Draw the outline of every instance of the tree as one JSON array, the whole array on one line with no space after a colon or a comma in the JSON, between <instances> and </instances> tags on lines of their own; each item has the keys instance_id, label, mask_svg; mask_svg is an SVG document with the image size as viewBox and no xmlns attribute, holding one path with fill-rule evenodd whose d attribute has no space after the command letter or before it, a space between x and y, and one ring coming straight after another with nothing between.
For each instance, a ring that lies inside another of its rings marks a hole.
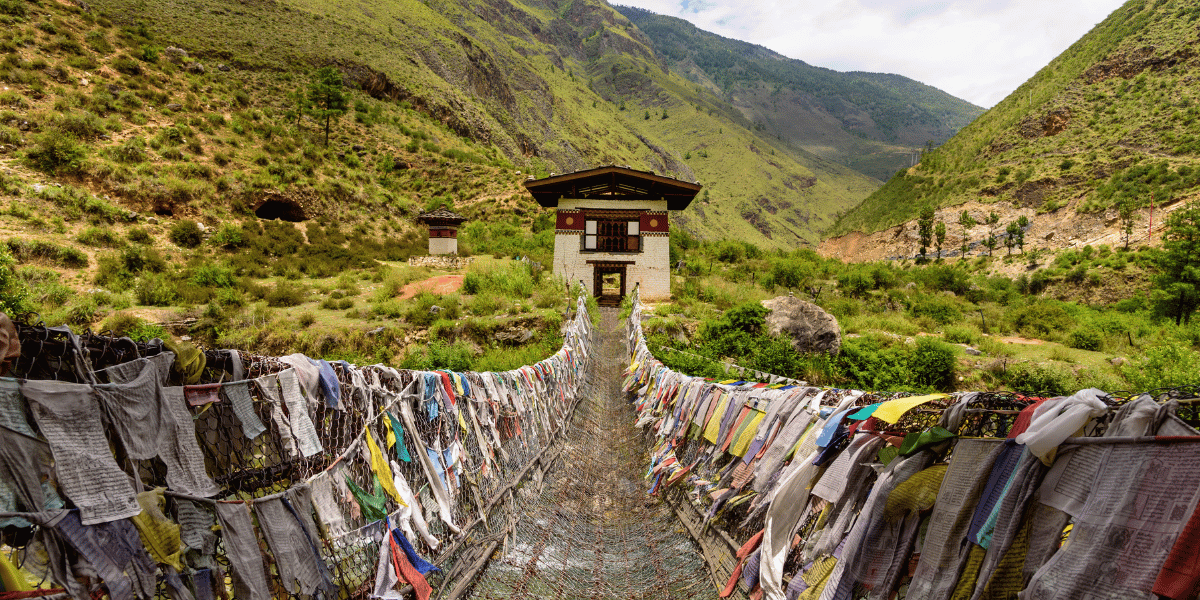
<instances>
[{"instance_id":1,"label":"tree","mask_svg":"<svg viewBox=\"0 0 1200 600\"><path fill-rule=\"evenodd\" d=\"M308 98L311 105L314 117L319 121L324 121L324 143L327 147L331 121L341 116L347 112L347 97L345 92L341 73L336 67L326 66L316 71L311 79Z\"/></svg>"},{"instance_id":2,"label":"tree","mask_svg":"<svg viewBox=\"0 0 1200 600\"><path fill-rule=\"evenodd\" d=\"M1016 223L1018 227L1017 230L1017 244L1021 252L1024 253L1025 231L1029 224L1029 219L1023 215L1018 218Z\"/></svg>"},{"instance_id":3,"label":"tree","mask_svg":"<svg viewBox=\"0 0 1200 600\"><path fill-rule=\"evenodd\" d=\"M946 227L944 221L937 221L935 228L935 236L937 255L939 261L941 258L942 247L946 236Z\"/></svg>"},{"instance_id":4,"label":"tree","mask_svg":"<svg viewBox=\"0 0 1200 600\"><path fill-rule=\"evenodd\" d=\"M965 260L969 249L968 230L974 227L977 223L967 210L963 210L959 216L958 222L962 229L961 256L961 260Z\"/></svg>"},{"instance_id":5,"label":"tree","mask_svg":"<svg viewBox=\"0 0 1200 600\"><path fill-rule=\"evenodd\" d=\"M295 119L295 125L300 128L302 117L306 110L310 108L310 100L308 94L302 89L287 93L288 106L295 108L290 108L285 111L285 116Z\"/></svg>"},{"instance_id":6,"label":"tree","mask_svg":"<svg viewBox=\"0 0 1200 600\"><path fill-rule=\"evenodd\" d=\"M1128 197L1123 197L1117 204L1119 219L1124 237L1124 248L1128 249L1133 229L1137 222L1137 210L1139 207L1136 201L1132 198Z\"/></svg>"},{"instance_id":7,"label":"tree","mask_svg":"<svg viewBox=\"0 0 1200 600\"><path fill-rule=\"evenodd\" d=\"M1190 321L1190 317L1200 306L1200 205L1193 204L1175 211L1167 220L1162 249L1155 257L1158 272L1153 279L1155 287L1153 298L1156 305L1164 315L1175 318L1176 326Z\"/></svg>"},{"instance_id":8,"label":"tree","mask_svg":"<svg viewBox=\"0 0 1200 600\"><path fill-rule=\"evenodd\" d=\"M995 238L993 234L989 231L988 235L983 239L983 245L987 248L988 252L988 256L991 257L995 248L997 247L997 243Z\"/></svg>"},{"instance_id":9,"label":"tree","mask_svg":"<svg viewBox=\"0 0 1200 600\"><path fill-rule=\"evenodd\" d=\"M995 248L997 247L996 234L993 227L999 222L1000 217L997 213L993 211L988 216L985 222L989 227L989 232L984 244L988 249L988 255L991 257Z\"/></svg>"},{"instance_id":10,"label":"tree","mask_svg":"<svg viewBox=\"0 0 1200 600\"><path fill-rule=\"evenodd\" d=\"M1006 228L1006 236L1004 242L1008 252L1008 255L1011 255L1012 249L1016 245L1017 237L1020 233L1020 229L1016 222L1011 222Z\"/></svg>"},{"instance_id":11,"label":"tree","mask_svg":"<svg viewBox=\"0 0 1200 600\"><path fill-rule=\"evenodd\" d=\"M920 246L920 256L922 260L926 259L927 251L932 239L935 213L932 205L927 205L921 209L918 221L918 230Z\"/></svg>"}]
</instances>

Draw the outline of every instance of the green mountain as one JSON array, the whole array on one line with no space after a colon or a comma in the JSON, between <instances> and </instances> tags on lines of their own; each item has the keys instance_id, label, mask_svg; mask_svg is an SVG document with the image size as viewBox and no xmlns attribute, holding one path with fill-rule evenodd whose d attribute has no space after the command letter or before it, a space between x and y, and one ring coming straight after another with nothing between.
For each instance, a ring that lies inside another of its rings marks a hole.
<instances>
[{"instance_id":1,"label":"green mountain","mask_svg":"<svg viewBox=\"0 0 1200 600\"><path fill-rule=\"evenodd\" d=\"M841 73L782 56L764 47L723 37L699 29L687 21L631 7L615 7L650 38L655 51L669 60L672 68L731 104L760 131L779 137L803 149L885 181L899 169L910 166L914 152L930 144L938 146L982 113L983 109L927 85L899 75L858 72Z\"/></svg>"},{"instance_id":2,"label":"green mountain","mask_svg":"<svg viewBox=\"0 0 1200 600\"><path fill-rule=\"evenodd\" d=\"M840 218L831 233L874 232L915 219L922 206L948 207L970 201L1011 203L1014 208L1036 208L1038 218L1063 219L1063 210L1080 218L1066 220L1098 229L1115 222L1123 204L1135 213L1152 202L1157 206L1194 195L1200 183L1200 136L1196 125L1200 112L1200 56L1197 52L1200 3L1193 0L1130 0L1011 94L940 147L924 155L919 164L896 175L860 205Z\"/></svg>"},{"instance_id":3,"label":"green mountain","mask_svg":"<svg viewBox=\"0 0 1200 600\"><path fill-rule=\"evenodd\" d=\"M445 202L479 214L533 209L518 185L524 177L621 163L706 184L704 194L676 221L703 237L736 237L776 247L815 242L838 214L856 205L879 185L872 177L890 169L856 168L877 158L849 158L853 151L811 153L796 135L783 135L786 114L765 121L673 67L637 25L600 0L364 0L351 6L319 0L200 0L184 3L107 0L69 6L46 0L4 0L3 7L5 60L0 79L11 85L0 120L10 141L0 159L26 173L30 167L72 182L129 209L170 214L240 214L274 197L302 205L305 216L344 218L349 213L406 221L418 209ZM827 135L856 141L864 153L887 152L872 136L904 144L953 126L959 116L926 123L930 108L912 119L894 118L897 90L909 84L889 76L851 74L844 93L885 97L852 136L833 123ZM328 150L323 143L322 124L311 112L297 115L313 71L333 65L353 89L347 116L333 122ZM81 159L63 164L33 160L43 155L42 138L60 131L74 141ZM70 130L80 118L95 127ZM812 97L834 103L833 91Z\"/></svg>"}]
</instances>

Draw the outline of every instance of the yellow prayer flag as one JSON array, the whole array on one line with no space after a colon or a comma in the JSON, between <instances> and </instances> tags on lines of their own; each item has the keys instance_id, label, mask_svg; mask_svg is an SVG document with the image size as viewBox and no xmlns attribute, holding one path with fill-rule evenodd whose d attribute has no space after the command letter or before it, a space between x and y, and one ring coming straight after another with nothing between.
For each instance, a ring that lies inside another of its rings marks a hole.
<instances>
[{"instance_id":1,"label":"yellow prayer flag","mask_svg":"<svg viewBox=\"0 0 1200 600\"><path fill-rule=\"evenodd\" d=\"M371 457L371 467L373 471L378 478L384 490L397 502L402 506L409 506L403 500L393 481L393 476L387 460L383 455L374 439L372 434L369 429L365 427L364 433Z\"/></svg>"},{"instance_id":2,"label":"yellow prayer flag","mask_svg":"<svg viewBox=\"0 0 1200 600\"><path fill-rule=\"evenodd\" d=\"M896 423L906 412L916 407L934 400L946 397L948 395L939 393L922 396L907 397L888 401L881 404L872 414L872 416L892 424Z\"/></svg>"}]
</instances>

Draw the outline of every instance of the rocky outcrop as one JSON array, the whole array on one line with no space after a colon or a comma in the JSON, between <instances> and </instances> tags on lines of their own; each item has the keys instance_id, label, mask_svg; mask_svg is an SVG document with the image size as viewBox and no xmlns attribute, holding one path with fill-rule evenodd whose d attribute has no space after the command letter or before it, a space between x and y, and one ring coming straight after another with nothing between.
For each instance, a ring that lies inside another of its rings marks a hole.
<instances>
[{"instance_id":1,"label":"rocky outcrop","mask_svg":"<svg viewBox=\"0 0 1200 600\"><path fill-rule=\"evenodd\" d=\"M1195 55L1195 51L1190 48L1185 48L1166 55L1158 54L1158 48L1154 46L1145 46L1137 49L1121 51L1107 57L1102 61L1091 66L1082 75L1082 80L1089 84L1093 84L1112 78L1120 78L1129 79L1148 69L1157 71L1172 67L1180 62L1185 61Z\"/></svg>"},{"instance_id":2,"label":"rocky outcrop","mask_svg":"<svg viewBox=\"0 0 1200 600\"><path fill-rule=\"evenodd\" d=\"M768 332L773 335L784 334L791 338L793 348L799 352L825 352L836 355L840 350L841 340L840 327L835 317L816 305L791 296L783 296L762 301L762 305L771 311L765 319Z\"/></svg>"},{"instance_id":3,"label":"rocky outcrop","mask_svg":"<svg viewBox=\"0 0 1200 600\"><path fill-rule=\"evenodd\" d=\"M1045 136L1050 137L1058 134L1065 130L1070 122L1072 115L1071 109L1064 107L1054 109L1043 115L1026 117L1018 127L1021 136L1027 139L1033 139Z\"/></svg>"}]
</instances>

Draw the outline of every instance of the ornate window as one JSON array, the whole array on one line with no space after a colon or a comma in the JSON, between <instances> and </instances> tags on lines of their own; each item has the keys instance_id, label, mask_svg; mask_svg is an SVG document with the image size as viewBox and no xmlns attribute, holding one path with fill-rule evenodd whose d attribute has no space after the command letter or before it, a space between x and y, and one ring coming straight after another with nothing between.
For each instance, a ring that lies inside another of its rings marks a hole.
<instances>
[{"instance_id":1,"label":"ornate window","mask_svg":"<svg viewBox=\"0 0 1200 600\"><path fill-rule=\"evenodd\" d=\"M583 250L587 252L641 252L639 221L615 220L586 220L583 238Z\"/></svg>"}]
</instances>

